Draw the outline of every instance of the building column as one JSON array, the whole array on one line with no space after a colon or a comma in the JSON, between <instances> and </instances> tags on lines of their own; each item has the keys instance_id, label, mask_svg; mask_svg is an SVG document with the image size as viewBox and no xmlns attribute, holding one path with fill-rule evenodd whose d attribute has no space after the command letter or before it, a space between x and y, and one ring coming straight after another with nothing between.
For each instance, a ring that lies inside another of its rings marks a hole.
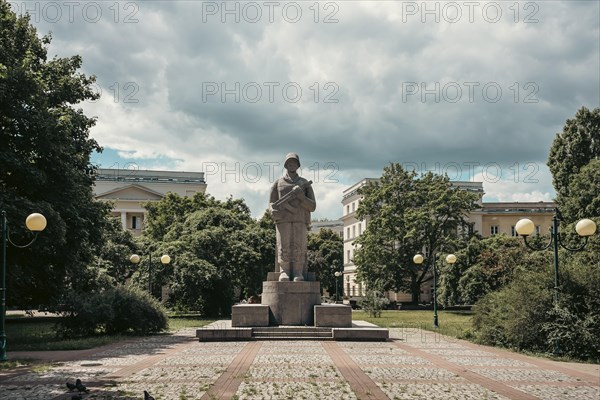
<instances>
[{"instance_id":1,"label":"building column","mask_svg":"<svg viewBox=\"0 0 600 400\"><path fill-rule=\"evenodd\" d=\"M122 227L125 231L127 228L127 213L124 211L122 211L121 214L121 219Z\"/></svg>"}]
</instances>

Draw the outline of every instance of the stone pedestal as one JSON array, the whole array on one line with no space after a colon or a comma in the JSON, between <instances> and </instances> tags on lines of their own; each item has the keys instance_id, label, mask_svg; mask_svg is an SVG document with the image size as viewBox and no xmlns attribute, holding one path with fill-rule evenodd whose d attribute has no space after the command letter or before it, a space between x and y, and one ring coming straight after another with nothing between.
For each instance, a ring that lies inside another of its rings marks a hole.
<instances>
[{"instance_id":1,"label":"stone pedestal","mask_svg":"<svg viewBox=\"0 0 600 400\"><path fill-rule=\"evenodd\" d=\"M269 326L269 306L261 304L240 304L232 307L232 327L264 327Z\"/></svg>"},{"instance_id":2,"label":"stone pedestal","mask_svg":"<svg viewBox=\"0 0 600 400\"><path fill-rule=\"evenodd\" d=\"M314 305L314 325L317 327L352 327L352 306L332 304Z\"/></svg>"},{"instance_id":3,"label":"stone pedestal","mask_svg":"<svg viewBox=\"0 0 600 400\"><path fill-rule=\"evenodd\" d=\"M269 325L287 325L312 326L314 322L314 306L321 303L320 288L320 283L315 281L287 282L271 281L264 281L261 303L270 307L270 312Z\"/></svg>"}]
</instances>

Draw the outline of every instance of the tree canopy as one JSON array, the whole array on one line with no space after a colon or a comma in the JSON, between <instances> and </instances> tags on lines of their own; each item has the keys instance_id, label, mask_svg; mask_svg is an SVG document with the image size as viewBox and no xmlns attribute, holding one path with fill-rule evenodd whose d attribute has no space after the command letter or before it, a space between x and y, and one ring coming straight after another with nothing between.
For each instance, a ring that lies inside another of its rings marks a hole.
<instances>
[{"instance_id":1,"label":"tree canopy","mask_svg":"<svg viewBox=\"0 0 600 400\"><path fill-rule=\"evenodd\" d=\"M571 178L568 187L568 191L569 195L561 197L561 210L564 217L567 221L574 222L583 218L587 218L600 217L600 158L590 161L587 165L583 166L579 172Z\"/></svg>"},{"instance_id":2,"label":"tree canopy","mask_svg":"<svg viewBox=\"0 0 600 400\"><path fill-rule=\"evenodd\" d=\"M587 164L594 160L600 159L600 107L592 110L583 107L576 113L575 118L567 120L563 128L563 132L556 135L551 147L547 164L553 176L553 184L556 191L559 204L568 200L571 194L578 197L578 193L572 193L570 186L571 182ZM595 189L597 194L599 189L597 185Z\"/></svg>"},{"instance_id":3,"label":"tree canopy","mask_svg":"<svg viewBox=\"0 0 600 400\"><path fill-rule=\"evenodd\" d=\"M91 168L90 156L93 151L102 151L97 142L89 137L89 130L96 121L84 115L82 110L73 106L83 101L97 98L91 85L96 79L78 72L83 62L79 56L47 59L47 47L51 41L50 35L39 38L28 16L16 16L6 1L0 1L0 209L6 210L11 236L16 243L28 240L23 223L28 213L39 212L47 217L48 225L34 245L26 249L8 248L8 304L25 307L50 303L67 290L84 288L92 284L94 272L88 267L94 253L100 246L109 205L94 201L92 191L92 178L86 172Z\"/></svg>"},{"instance_id":4,"label":"tree canopy","mask_svg":"<svg viewBox=\"0 0 600 400\"><path fill-rule=\"evenodd\" d=\"M342 237L331 229L322 229L317 233L309 233L307 246L308 250L307 258L309 271L316 273L316 279L320 282L322 290L326 289L330 295L334 295L336 291L336 280L337 278L338 292L341 299L343 288L343 283L340 278L335 277L335 272L343 272L343 241Z\"/></svg>"},{"instance_id":5,"label":"tree canopy","mask_svg":"<svg viewBox=\"0 0 600 400\"><path fill-rule=\"evenodd\" d=\"M453 186L448 177L429 173L419 176L415 173L404 170L400 164L391 164L384 169L382 177L377 181L368 183L358 190L363 197L357 211L358 219L367 220L367 229L354 243L358 246L353 261L358 266L357 279L371 286L379 282L384 282L382 290L411 291L413 302L418 302L421 285L431 279L431 268L438 253L455 249L460 241L469 234L471 229L467 220L469 212L477 207L478 195ZM424 252L427 262L417 265L413 263L413 255Z\"/></svg>"},{"instance_id":6,"label":"tree canopy","mask_svg":"<svg viewBox=\"0 0 600 400\"><path fill-rule=\"evenodd\" d=\"M551 264L550 252L531 252L525 247L521 238L511 237L501 234L482 239L473 236L465 247L456 252L457 260L456 264L441 266L439 282L439 300L443 305L448 306L459 304L474 304L488 293L496 291L510 283L518 271L537 271ZM536 241L548 239L545 237L541 239L536 236L529 240Z\"/></svg>"},{"instance_id":7,"label":"tree canopy","mask_svg":"<svg viewBox=\"0 0 600 400\"><path fill-rule=\"evenodd\" d=\"M172 263L164 266L155 261L151 278L158 284L171 286L170 304L179 309L199 311L208 316L218 316L229 315L234 300L258 294L268 272L274 268L275 250L275 234L273 225L268 214L258 221L252 219L250 212L243 200L229 198L224 202L200 193L191 198L183 197L170 193L160 201L145 204L148 211L147 227L139 244L143 255L150 252L158 258L161 253L170 254ZM147 285L147 270L140 266L140 270L133 278L143 285Z\"/></svg>"}]
</instances>

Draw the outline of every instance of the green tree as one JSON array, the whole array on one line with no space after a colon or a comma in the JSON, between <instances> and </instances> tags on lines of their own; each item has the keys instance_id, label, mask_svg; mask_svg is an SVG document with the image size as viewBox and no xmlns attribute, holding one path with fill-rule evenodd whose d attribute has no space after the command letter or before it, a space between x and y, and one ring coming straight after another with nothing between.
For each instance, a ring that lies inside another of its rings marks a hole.
<instances>
[{"instance_id":1,"label":"green tree","mask_svg":"<svg viewBox=\"0 0 600 400\"><path fill-rule=\"evenodd\" d=\"M550 252L530 252L524 245L522 239L502 234L483 239L473 237L465 248L456 252L457 262L453 265L445 265L440 268L439 288L439 298L441 303L446 306L461 304L474 304L488 293L496 291L510 283L518 271L538 271L552 264ZM544 239L533 238L530 240L546 240Z\"/></svg>"},{"instance_id":2,"label":"green tree","mask_svg":"<svg viewBox=\"0 0 600 400\"><path fill-rule=\"evenodd\" d=\"M184 198L174 194L169 194L159 202L145 204L148 211L147 228L141 246L158 253L164 252L171 256L173 264L157 267L152 276L157 285L170 283L172 292L169 301L175 308L199 311L206 315L215 316L229 315L232 303L238 298L258 294L268 271L274 269L275 245L275 233L267 215L259 221L253 220L244 201L230 198L225 201L216 200L210 196L198 194L192 198ZM134 281L141 285L147 284L145 273L133 274Z\"/></svg>"},{"instance_id":3,"label":"green tree","mask_svg":"<svg viewBox=\"0 0 600 400\"><path fill-rule=\"evenodd\" d=\"M584 218L600 217L600 159L596 159L591 161L580 170L570 181L568 187L568 191L569 195L561 197L561 211L564 217L567 221L574 222Z\"/></svg>"},{"instance_id":4,"label":"green tree","mask_svg":"<svg viewBox=\"0 0 600 400\"><path fill-rule=\"evenodd\" d=\"M467 191L459 190L449 181L448 177L429 173L417 177L417 173L405 171L400 164L391 164L385 168L381 179L375 182L369 182L358 191L363 197L356 213L359 219L368 221L367 229L354 243L358 245L353 262L358 266L357 279L366 283L367 287L379 281L383 282L382 290L410 291L414 303L418 302L422 284L432 279L431 268L437 254L443 250L455 249L472 228L467 221L468 213L476 207L477 195ZM425 251L426 263L419 265L414 264L412 260L414 255Z\"/></svg>"},{"instance_id":5,"label":"green tree","mask_svg":"<svg viewBox=\"0 0 600 400\"><path fill-rule=\"evenodd\" d=\"M79 56L47 60L47 48L51 40L50 36L39 37L28 16L16 17L5 0L0 1L0 209L6 210L12 237L16 240L26 240L23 224L26 215L32 212L42 212L48 220L48 227L39 237L35 245L23 250L12 248L8 252L8 303L24 307L54 302L62 294L69 290L81 290L95 285L96 268L90 265L94 254L102 243L102 231L105 224L108 205L94 201L92 191L92 176L85 172L90 170L90 153L102 150L95 140L89 138L89 130L95 122L73 106L83 101L97 98L90 85L96 80L79 72L82 61Z\"/></svg>"},{"instance_id":6,"label":"green tree","mask_svg":"<svg viewBox=\"0 0 600 400\"><path fill-rule=\"evenodd\" d=\"M337 281L340 299L343 293L343 282L340 282L341 278L335 277L335 272L343 272L343 241L342 237L331 229L322 229L317 233L309 233L307 246L308 250L307 258L309 271L316 273L316 279L321 283L321 290L326 289L329 294L334 294L336 291L336 279Z\"/></svg>"},{"instance_id":7,"label":"green tree","mask_svg":"<svg viewBox=\"0 0 600 400\"><path fill-rule=\"evenodd\" d=\"M132 234L129 230L123 230L120 218L114 217L110 217L103 234L103 245L100 250L96 261L101 273L104 273L111 278L113 283L124 284L129 277L133 274L135 267L129 260L131 255L139 252L138 247Z\"/></svg>"},{"instance_id":8,"label":"green tree","mask_svg":"<svg viewBox=\"0 0 600 400\"><path fill-rule=\"evenodd\" d=\"M569 183L590 161L600 158L600 107L592 110L582 107L576 114L574 119L568 119L563 128L563 132L556 135L551 147L547 164L553 176L553 184L557 194L557 200L560 204L570 196Z\"/></svg>"}]
</instances>

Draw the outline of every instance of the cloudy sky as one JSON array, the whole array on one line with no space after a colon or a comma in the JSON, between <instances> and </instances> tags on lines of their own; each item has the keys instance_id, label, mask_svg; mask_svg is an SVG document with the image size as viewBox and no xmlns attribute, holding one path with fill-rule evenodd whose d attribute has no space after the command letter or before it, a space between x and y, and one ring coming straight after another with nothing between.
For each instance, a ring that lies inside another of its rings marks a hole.
<instances>
[{"instance_id":1,"label":"cloudy sky","mask_svg":"<svg viewBox=\"0 0 600 400\"><path fill-rule=\"evenodd\" d=\"M546 160L553 137L581 106L592 108L600 106L600 2L596 1L344 1L226 1L109 1L64 1L12 2L15 12L29 11L40 34L53 33L50 56L82 55L84 73L97 75L98 102L81 104L87 114L99 118L91 134L106 150L93 158L101 167L205 171L209 193L221 199L231 195L245 199L256 217L264 213L271 184L281 174L284 155L292 150L300 155L303 176L313 180L318 206L314 218L340 218L342 190L365 177L379 177L385 164L396 161L416 170L446 173L454 180L482 180L486 194L484 201L550 201L554 195Z\"/></svg>"}]
</instances>

